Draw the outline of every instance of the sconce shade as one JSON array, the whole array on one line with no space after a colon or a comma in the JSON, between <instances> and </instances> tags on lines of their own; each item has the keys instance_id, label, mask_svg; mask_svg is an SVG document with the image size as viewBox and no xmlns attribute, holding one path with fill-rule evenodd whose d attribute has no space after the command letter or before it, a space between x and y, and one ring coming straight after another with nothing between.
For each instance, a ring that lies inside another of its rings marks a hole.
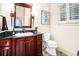
<instances>
[{"instance_id":1,"label":"sconce shade","mask_svg":"<svg viewBox=\"0 0 79 59\"><path fill-rule=\"evenodd\" d=\"M14 16L14 12L13 14L11 10L10 16L13 17Z\"/></svg>"},{"instance_id":2,"label":"sconce shade","mask_svg":"<svg viewBox=\"0 0 79 59\"><path fill-rule=\"evenodd\" d=\"M34 16L32 16L32 19L34 19Z\"/></svg>"}]
</instances>

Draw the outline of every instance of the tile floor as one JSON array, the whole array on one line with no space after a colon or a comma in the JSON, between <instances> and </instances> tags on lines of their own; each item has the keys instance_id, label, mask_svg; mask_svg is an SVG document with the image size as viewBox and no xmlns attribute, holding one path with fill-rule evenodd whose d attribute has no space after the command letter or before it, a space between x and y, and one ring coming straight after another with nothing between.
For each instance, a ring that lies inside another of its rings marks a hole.
<instances>
[{"instance_id":1,"label":"tile floor","mask_svg":"<svg viewBox=\"0 0 79 59\"><path fill-rule=\"evenodd\" d=\"M61 52L56 50L57 57L58 56L67 56L67 55ZM43 51L43 56L52 56L50 55L45 51Z\"/></svg>"}]
</instances>

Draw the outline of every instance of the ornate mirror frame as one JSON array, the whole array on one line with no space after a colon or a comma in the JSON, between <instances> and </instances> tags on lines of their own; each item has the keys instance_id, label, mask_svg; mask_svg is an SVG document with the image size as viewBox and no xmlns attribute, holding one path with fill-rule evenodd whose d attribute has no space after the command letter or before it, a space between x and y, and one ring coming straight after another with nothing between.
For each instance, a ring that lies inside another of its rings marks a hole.
<instances>
[{"instance_id":1,"label":"ornate mirror frame","mask_svg":"<svg viewBox=\"0 0 79 59\"><path fill-rule=\"evenodd\" d=\"M14 10L15 8L14 13L14 28L31 28L32 26L32 15L31 13L30 16L30 25L28 26L16 26L16 6L22 6L20 7L30 8L32 14L32 7L30 4L22 3L15 3L14 6Z\"/></svg>"}]
</instances>

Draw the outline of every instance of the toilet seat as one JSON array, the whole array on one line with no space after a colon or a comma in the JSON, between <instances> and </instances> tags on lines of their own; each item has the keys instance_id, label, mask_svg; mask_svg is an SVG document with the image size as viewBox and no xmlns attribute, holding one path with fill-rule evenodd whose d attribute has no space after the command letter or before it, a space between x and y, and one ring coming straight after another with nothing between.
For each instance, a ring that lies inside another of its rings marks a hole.
<instances>
[{"instance_id":1,"label":"toilet seat","mask_svg":"<svg viewBox=\"0 0 79 59\"><path fill-rule=\"evenodd\" d=\"M48 40L46 41L48 46L53 48L57 48L57 43L56 42L51 40Z\"/></svg>"}]
</instances>

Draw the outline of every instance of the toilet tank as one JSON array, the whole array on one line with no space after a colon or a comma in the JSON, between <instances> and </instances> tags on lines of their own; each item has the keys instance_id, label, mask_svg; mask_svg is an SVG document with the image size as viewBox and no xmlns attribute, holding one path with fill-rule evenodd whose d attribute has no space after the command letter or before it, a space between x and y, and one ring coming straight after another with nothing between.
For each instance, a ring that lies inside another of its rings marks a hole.
<instances>
[{"instance_id":1,"label":"toilet tank","mask_svg":"<svg viewBox=\"0 0 79 59\"><path fill-rule=\"evenodd\" d=\"M50 40L50 33L45 32L44 34L43 32L43 40Z\"/></svg>"}]
</instances>

